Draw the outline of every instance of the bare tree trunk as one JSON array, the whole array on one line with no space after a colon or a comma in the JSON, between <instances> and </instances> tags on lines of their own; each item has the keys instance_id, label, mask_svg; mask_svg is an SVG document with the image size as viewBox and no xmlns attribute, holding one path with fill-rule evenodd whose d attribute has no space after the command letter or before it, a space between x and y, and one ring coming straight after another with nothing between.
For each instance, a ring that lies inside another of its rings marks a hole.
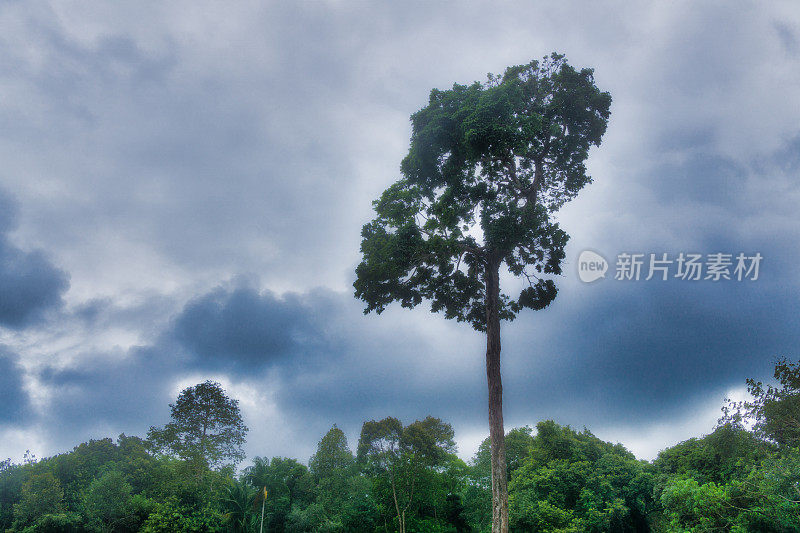
<instances>
[{"instance_id":1,"label":"bare tree trunk","mask_svg":"<svg viewBox=\"0 0 800 533\"><path fill-rule=\"evenodd\" d=\"M499 261L489 260L486 269L486 290L487 338L486 366L488 386L492 481L492 533L509 533L507 477L504 428L502 408L502 388L500 358L501 353L499 307Z\"/></svg>"}]
</instances>

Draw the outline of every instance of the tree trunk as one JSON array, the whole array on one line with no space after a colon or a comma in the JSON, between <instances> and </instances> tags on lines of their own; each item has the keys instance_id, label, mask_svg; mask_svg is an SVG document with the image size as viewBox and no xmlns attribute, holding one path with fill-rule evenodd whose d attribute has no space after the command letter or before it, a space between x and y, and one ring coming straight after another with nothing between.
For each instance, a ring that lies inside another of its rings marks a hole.
<instances>
[{"instance_id":1,"label":"tree trunk","mask_svg":"<svg viewBox=\"0 0 800 533\"><path fill-rule=\"evenodd\" d=\"M500 359L501 350L499 308L499 261L489 261L486 268L486 294L485 298L487 321L487 341L486 364L488 391L491 455L492 485L492 533L509 533L507 476L504 427L502 409L502 389Z\"/></svg>"},{"instance_id":2,"label":"tree trunk","mask_svg":"<svg viewBox=\"0 0 800 533\"><path fill-rule=\"evenodd\" d=\"M393 499L398 518L399 529L399 533L405 533L405 509L401 512L397 495L395 480L393 473L390 469L392 491Z\"/></svg>"}]
</instances>

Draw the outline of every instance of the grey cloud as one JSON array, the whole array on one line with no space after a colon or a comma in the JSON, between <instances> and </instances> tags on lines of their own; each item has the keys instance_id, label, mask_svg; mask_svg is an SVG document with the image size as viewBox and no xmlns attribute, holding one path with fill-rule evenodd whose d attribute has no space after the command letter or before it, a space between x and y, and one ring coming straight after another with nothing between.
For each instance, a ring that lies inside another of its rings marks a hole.
<instances>
[{"instance_id":1,"label":"grey cloud","mask_svg":"<svg viewBox=\"0 0 800 533\"><path fill-rule=\"evenodd\" d=\"M730 207L741 200L740 194L747 176L746 169L727 158L712 152L710 153L692 153L686 160L679 162L669 162L658 166L652 175L657 179L651 180L649 190L665 201L670 203L695 202L702 204L726 205Z\"/></svg>"},{"instance_id":2,"label":"grey cloud","mask_svg":"<svg viewBox=\"0 0 800 533\"><path fill-rule=\"evenodd\" d=\"M352 172L342 144L350 104L342 103L351 82L349 74L334 64L349 45L321 46L310 40L290 53L279 40L288 27L318 28L318 38L328 35L332 42L342 42L342 32L313 10L298 20L281 5L270 6L263 42L256 47L232 43L209 65L196 55L198 43L174 42L169 35L162 35L167 43L156 53L122 33L109 33L93 43L80 42L61 25L43 14L28 35L32 48L40 52L35 61L6 41L3 52L13 66L4 74L29 95L34 109L6 109L9 123L19 123L29 130L28 136L5 134L5 145L27 153L33 145L59 173L46 179L69 183L74 202L68 205L49 203L31 194L25 198L34 232L51 248L68 256L85 246L87 234L94 242L107 239L106 228L113 228L114 238L128 243L148 242L152 252L168 257L171 262L191 269L273 271L275 276L288 276L319 254L334 255L333 233L340 227L341 214L330 199L345 197L352 189ZM22 181L25 168L12 168L8 179ZM230 60L228 53L241 56L248 64ZM103 264L103 252L95 248L91 252Z\"/></svg>"},{"instance_id":3,"label":"grey cloud","mask_svg":"<svg viewBox=\"0 0 800 533\"><path fill-rule=\"evenodd\" d=\"M798 41L796 31L788 24L781 22L775 22L774 26L783 47L788 54L792 55L796 55L798 51Z\"/></svg>"},{"instance_id":4,"label":"grey cloud","mask_svg":"<svg viewBox=\"0 0 800 533\"><path fill-rule=\"evenodd\" d=\"M17 362L18 356L4 346L0 345L0 424L11 424L20 425L27 421L30 413L30 406L28 396L22 385L23 373Z\"/></svg>"},{"instance_id":5,"label":"grey cloud","mask_svg":"<svg viewBox=\"0 0 800 533\"><path fill-rule=\"evenodd\" d=\"M54 400L43 415L37 419L43 431L52 442L63 443L70 446L88 439L115 435L121 433L144 435L150 426L163 424L168 414L168 404L173 401L171 386L184 372L185 357L181 357L180 352L164 345L158 349L151 347L136 347L124 352L83 354L81 365L62 369L47 369L40 373L39 379L53 394Z\"/></svg>"},{"instance_id":6,"label":"grey cloud","mask_svg":"<svg viewBox=\"0 0 800 533\"><path fill-rule=\"evenodd\" d=\"M18 330L39 320L44 312L57 308L62 305L62 296L69 286L69 279L67 274L52 264L43 251L37 250L27 252L18 248L9 241L8 234L14 227L16 220L16 209L12 201L0 190L0 325Z\"/></svg>"},{"instance_id":7,"label":"grey cloud","mask_svg":"<svg viewBox=\"0 0 800 533\"><path fill-rule=\"evenodd\" d=\"M49 431L60 441L85 438L104 430L139 432L164 421L156 419L170 401L171 387L186 376L224 375L273 395L284 420L304 420L303 430L313 439L334 421L353 429L366 419L392 414L416 418L431 413L465 416L472 407L480 414L482 384L480 366L468 376L477 387L464 387L463 371L437 359L443 355L481 362L481 348L475 337L448 351L453 332L443 328L439 337L420 330L409 313L387 311L386 317L363 316L360 305L351 295L322 290L280 296L236 282L192 299L175 317L153 345L115 352L83 354L80 364L64 368L50 368L40 373L39 378L52 392L55 401L46 419L58 420ZM385 330L388 321L396 327ZM469 345L463 354L453 354Z\"/></svg>"},{"instance_id":8,"label":"grey cloud","mask_svg":"<svg viewBox=\"0 0 800 533\"><path fill-rule=\"evenodd\" d=\"M223 370L239 377L251 377L270 369L276 372L281 386L276 397L284 410L301 413L304 418L319 417L326 419L336 414L348 413L349 419L377 415L389 409L414 414L423 408L463 411L457 406L474 403L465 398L470 394L442 394L440 387L450 388L447 382L463 373L457 369L449 370L437 362L437 357L461 349L448 342L452 340L462 343L471 336L467 325L453 338L453 332L442 327L440 338L421 333L415 322L426 315L424 309L415 310L409 317L400 309L382 316L363 316L362 304L346 293L318 290L300 294L290 293L279 297L268 291L260 292L252 286L220 288L190 301L177 317L167 337L176 339L193 357L191 366L204 370ZM464 353L463 358L481 361L481 348ZM421 369L427 364L431 365L431 375ZM462 386L463 382L456 378L453 388Z\"/></svg>"},{"instance_id":9,"label":"grey cloud","mask_svg":"<svg viewBox=\"0 0 800 533\"><path fill-rule=\"evenodd\" d=\"M797 313L796 249L785 246L785 233L772 222L773 237L745 232L747 226L733 222L723 227L699 225L689 241L703 252L761 252L765 259L757 282L617 282L610 278L593 285L579 285L571 268L560 282L561 294L547 311L525 313L515 322L504 325L503 350L507 419L518 425L552 417L580 426L639 424L678 417L694 405L720 401L728 388L741 386L746 377L762 375L778 355L791 356L800 338L791 326ZM117 375L103 394L134 388L155 361L161 366L151 394L187 373L223 372L258 387L270 387L280 412L288 420L303 420L304 432L313 440L334 421L354 434L362 421L391 414L409 420L432 413L462 427L480 427L485 418L485 389L483 365L483 338L465 325L451 323L421 307L412 311L392 307L382 316L361 314L362 305L349 294L325 290L279 295L237 280L191 299L173 319L159 342L120 363L70 380L77 398L96 394L90 384L106 381L106 374ZM651 187L665 211L688 200L700 206L684 224L699 222L713 206L731 221L745 208L749 217L767 216L737 195L707 193L707 181L742 180L752 169L735 165L720 156L697 157L681 165L657 166L641 180L655 182L667 175L681 175L679 190ZM682 250L648 238L652 227L639 225L598 245L609 259L628 248L618 246L628 240L650 247L637 251L677 253ZM796 154L793 145L753 164L763 173L792 176ZM108 419L122 421L138 408L112 402L104 412ZM633 213L640 220L648 220L648 203L641 203ZM651 223L670 223L659 214Z\"/></svg>"},{"instance_id":10,"label":"grey cloud","mask_svg":"<svg viewBox=\"0 0 800 533\"><path fill-rule=\"evenodd\" d=\"M509 367L508 403L510 416L533 415L539 419L556 413L575 424L625 423L643 424L650 420L674 417L698 402L716 399L721 405L726 389L743 385L745 377L762 375L778 355L792 352L800 337L788 324L800 309L788 294L754 286L733 287L706 282L710 287L682 282L641 282L641 289L607 279L608 289L588 297L579 305L563 305L548 316L531 316L513 328L506 343ZM591 292L587 287L574 286L572 291Z\"/></svg>"},{"instance_id":11,"label":"grey cloud","mask_svg":"<svg viewBox=\"0 0 800 533\"><path fill-rule=\"evenodd\" d=\"M260 292L253 287L238 286L228 290L220 288L189 302L175 320L173 335L189 352L197 356L200 366L223 368L246 373L288 357L301 358L313 354L330 353L335 341L324 336L329 304L322 294L302 295L292 293L279 297L268 291Z\"/></svg>"},{"instance_id":12,"label":"grey cloud","mask_svg":"<svg viewBox=\"0 0 800 533\"><path fill-rule=\"evenodd\" d=\"M389 309L384 316L363 316L351 295L326 292L279 297L250 287L235 286L199 296L188 304L154 347L132 349L126 356L93 356L81 367L43 377L56 392L55 416L70 423L61 430L79 439L93 427L117 427L143 431L170 400L169 389L182 376L220 372L273 394L280 413L289 424L302 419L302 428L293 428L312 440L334 421L353 434L364 420L391 415L407 419L433 414L461 426L481 426L486 415L482 336L422 310ZM800 339L788 324L799 310L789 294L778 285L683 284L679 281L619 284L607 279L597 292L570 280L562 288L562 295L548 311L528 313L504 328L504 360L507 419L523 424L553 417L577 425L644 423L674 416L715 394L721 399L726 387L741 385L745 377L762 373L776 355L792 350ZM423 322L438 323L434 329L421 328ZM765 280L776 273L764 271Z\"/></svg>"},{"instance_id":13,"label":"grey cloud","mask_svg":"<svg viewBox=\"0 0 800 533\"><path fill-rule=\"evenodd\" d=\"M773 153L737 163L717 152L691 153L680 162L650 165L647 173L618 176L620 180L638 179L647 195L639 199L628 197L622 220L608 220L596 234L602 240L590 242L578 235L568 250L568 261L575 261L582 247L590 246L601 251L611 263L607 279L588 286L576 282L573 264L562 281L560 296L548 311L525 315L507 328L504 343L508 371L507 404L511 418L550 416L555 413L572 423L635 424L678 416L697 402L721 401L727 389L742 386L746 377L768 375L771 364L780 356L797 357L798 333L792 325L800 309L796 296L800 287L797 271L800 258L797 247L785 244L799 238L795 202L800 196L800 186L796 179L800 149L795 139ZM652 281L624 282L614 280L614 260L619 252L668 253L673 260L679 252L763 254L758 281ZM595 199L604 206L605 197ZM569 221L564 228L572 232Z\"/></svg>"}]
</instances>

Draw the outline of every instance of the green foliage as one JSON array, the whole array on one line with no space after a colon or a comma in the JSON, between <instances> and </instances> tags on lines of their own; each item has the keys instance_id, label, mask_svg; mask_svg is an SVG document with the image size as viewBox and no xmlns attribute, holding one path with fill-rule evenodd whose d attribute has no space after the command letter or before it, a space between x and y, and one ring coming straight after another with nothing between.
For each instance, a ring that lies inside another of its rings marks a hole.
<instances>
[{"instance_id":1,"label":"green foliage","mask_svg":"<svg viewBox=\"0 0 800 533\"><path fill-rule=\"evenodd\" d=\"M307 467L293 458L256 458L237 481L231 469L207 470L198 476L196 463L148 453L146 442L137 437L93 440L76 446L72 451L37 461L30 456L22 464L0 461L0 530L10 533L143 532L240 532L257 530L262 500L256 497L267 486L265 532L331 532L366 533L412 532L481 533L491 530L489 450L485 441L469 466L456 457L451 425L432 417L406 425L391 417L364 423L355 459L341 430L334 426L321 440ZM510 482L511 526L515 531L572 532L714 532L800 533L800 448L765 439L762 430L749 431L733 420L719 425L711 434L689 440L662 451L652 464L638 461L623 446L602 441L586 430L579 432L551 421L537 423L535 435L528 426L509 431L506 437Z\"/></svg>"},{"instance_id":2,"label":"green foliage","mask_svg":"<svg viewBox=\"0 0 800 533\"><path fill-rule=\"evenodd\" d=\"M148 526L157 529L159 512L164 519L164 505L169 505L172 513L183 513L197 517L214 516L221 501L220 495L230 473L210 471L197 478L195 466L169 457L154 457L146 452L144 442L140 438L121 435L115 444L111 439L93 440L76 446L73 451L38 461L29 461L23 465L10 465L0 472L0 489L8 499L8 507L16 510L15 522L4 517L3 530L16 531L113 531L118 532L139 531L153 512L158 512ZM170 531L171 518L161 530Z\"/></svg>"},{"instance_id":3,"label":"green foliage","mask_svg":"<svg viewBox=\"0 0 800 533\"><path fill-rule=\"evenodd\" d=\"M39 518L48 514L56 514L64 512L66 508L64 501L64 492L60 482L50 471L33 475L24 482L21 489L21 496L19 502L14 505L13 512L17 526L32 524Z\"/></svg>"},{"instance_id":4,"label":"green foliage","mask_svg":"<svg viewBox=\"0 0 800 533\"><path fill-rule=\"evenodd\" d=\"M732 424L725 424L716 428L713 433L700 438L692 438L660 452L654 463L656 469L662 476L688 476L702 484L711 483L723 484L746 475L753 465L766 458L770 452L757 437L740 427Z\"/></svg>"},{"instance_id":5,"label":"green foliage","mask_svg":"<svg viewBox=\"0 0 800 533\"><path fill-rule=\"evenodd\" d=\"M742 481L737 484L737 488L748 509L740 515L739 522L746 526L749 531L791 531L800 532L800 448L787 449L764 460Z\"/></svg>"},{"instance_id":6,"label":"green foliage","mask_svg":"<svg viewBox=\"0 0 800 533\"><path fill-rule=\"evenodd\" d=\"M10 528L14 518L13 509L14 503L20 499L22 487L25 480L25 472L21 465L13 464L10 459L0 462L0 531Z\"/></svg>"},{"instance_id":7,"label":"green foliage","mask_svg":"<svg viewBox=\"0 0 800 533\"><path fill-rule=\"evenodd\" d=\"M271 531L284 531L287 519L295 505L305 506L313 501L314 480L307 467L294 459L275 457L270 460L266 458L256 457L251 465L244 470L243 479L251 486L258 489L266 487L268 494L265 507L265 528Z\"/></svg>"},{"instance_id":8,"label":"green foliage","mask_svg":"<svg viewBox=\"0 0 800 533\"><path fill-rule=\"evenodd\" d=\"M237 400L228 398L220 385L215 382L208 381L182 390L175 404L170 404L172 421L162 428L151 427L148 436L148 440L156 450L177 456L196 465L199 472L207 468L218 468L230 463L236 464L245 457L243 446L248 429L242 420Z\"/></svg>"},{"instance_id":9,"label":"green foliage","mask_svg":"<svg viewBox=\"0 0 800 533\"><path fill-rule=\"evenodd\" d=\"M671 531L729 531L792 532L800 531L800 455L797 450L788 450L778 454L774 454L753 466L748 473L732 479L724 485L711 482L703 484L693 478L678 476L669 478L661 493L660 499Z\"/></svg>"},{"instance_id":10,"label":"green foliage","mask_svg":"<svg viewBox=\"0 0 800 533\"><path fill-rule=\"evenodd\" d=\"M225 522L232 533L244 533L252 530L257 519L255 510L256 498L258 491L254 488L245 483L234 480L230 480L230 484L225 487L221 500L221 504Z\"/></svg>"},{"instance_id":11,"label":"green foliage","mask_svg":"<svg viewBox=\"0 0 800 533\"><path fill-rule=\"evenodd\" d=\"M747 389L752 397L752 401L730 402L723 408L723 417L721 422L739 425L745 422L751 422L757 435L764 440L781 446L796 447L800 446L800 363L790 363L783 359L775 365L774 376L779 386L767 385L753 379L747 379Z\"/></svg>"},{"instance_id":12,"label":"green foliage","mask_svg":"<svg viewBox=\"0 0 800 533\"><path fill-rule=\"evenodd\" d=\"M225 531L224 517L221 513L210 506L205 506L199 509L195 509L181 506L173 502L167 502L159 503L143 525L140 531L144 533L205 533Z\"/></svg>"},{"instance_id":13,"label":"green foliage","mask_svg":"<svg viewBox=\"0 0 800 533\"><path fill-rule=\"evenodd\" d=\"M87 526L79 514L75 513L57 513L55 514L47 514L38 518L34 524L19 531L23 533L81 533L87 530Z\"/></svg>"},{"instance_id":14,"label":"green foliage","mask_svg":"<svg viewBox=\"0 0 800 533\"><path fill-rule=\"evenodd\" d=\"M471 467L467 475L469 481L463 489L463 512L472 528L478 531L484 531L491 528L491 453L490 440L488 436L480 445L471 463ZM506 459L508 478L521 466L529 453L534 440L530 426L511 429L505 436Z\"/></svg>"},{"instance_id":15,"label":"green foliage","mask_svg":"<svg viewBox=\"0 0 800 533\"><path fill-rule=\"evenodd\" d=\"M396 301L409 308L430 299L433 312L443 311L447 318L470 322L477 330L486 330L486 316L483 290L487 265L496 268L504 261L512 275L526 277L531 284L515 298L500 296L500 318L511 319L523 308L542 309L553 300L557 292L553 280L541 276L560 274L567 236L548 215L574 196L589 180L584 163L591 145L599 145L609 117L610 95L596 89L591 69L574 70L561 55L554 54L539 61L508 68L503 76L490 76L487 84L455 85L449 90L432 90L428 105L413 115L410 149L401 165L402 177L373 204L377 217L362 228L362 261L356 269L355 295L366 302L366 311L382 312L389 303Z\"/></svg>"},{"instance_id":16,"label":"green foliage","mask_svg":"<svg viewBox=\"0 0 800 533\"><path fill-rule=\"evenodd\" d=\"M491 525L492 515L491 506L492 498L490 485L486 485L485 483L479 484L473 482L467 484L462 491L462 499L463 509L462 514L470 526L472 530L480 532L491 531Z\"/></svg>"},{"instance_id":17,"label":"green foliage","mask_svg":"<svg viewBox=\"0 0 800 533\"><path fill-rule=\"evenodd\" d=\"M671 531L730 531L732 526L730 515L732 515L731 504L724 486L719 486L713 483L699 485L697 481L691 478L685 479L678 478L671 481L662 493L661 502L668 511Z\"/></svg>"},{"instance_id":18,"label":"green foliage","mask_svg":"<svg viewBox=\"0 0 800 533\"><path fill-rule=\"evenodd\" d=\"M341 531L371 531L370 525L374 520L376 509L369 495L371 488L371 482L358 472L353 454L350 449L345 435L335 424L320 441L316 453L309 459L309 469L316 481L315 493L316 507L303 516L297 516L305 526L294 526L297 531L305 531L314 520L318 520L313 530Z\"/></svg>"},{"instance_id":19,"label":"green foliage","mask_svg":"<svg viewBox=\"0 0 800 533\"><path fill-rule=\"evenodd\" d=\"M120 454L112 439L107 439L93 440L79 444L71 453L58 455L54 457L40 461L37 465L38 469L46 469L54 474L58 479L65 492L65 505L72 510L78 510L82 503L82 490L107 467L120 459Z\"/></svg>"},{"instance_id":20,"label":"green foliage","mask_svg":"<svg viewBox=\"0 0 800 533\"><path fill-rule=\"evenodd\" d=\"M752 400L740 402L726 402L719 425L711 435L688 440L660 453L654 465L658 472L655 493L663 507L663 516L670 531L732 531L793 532L800 531L800 456L797 449L800 414L800 365L781 360L776 364L774 376L779 386L765 385L752 379L746 380ZM745 425L752 425L753 431L746 430Z\"/></svg>"},{"instance_id":21,"label":"green foliage","mask_svg":"<svg viewBox=\"0 0 800 533\"><path fill-rule=\"evenodd\" d=\"M353 454L349 448L346 437L341 429L334 425L321 440L318 445L317 452L309 459L309 469L314 476L318 479L328 479L340 476L350 471L355 463Z\"/></svg>"},{"instance_id":22,"label":"green foliage","mask_svg":"<svg viewBox=\"0 0 800 533\"><path fill-rule=\"evenodd\" d=\"M671 531L744 531L775 532L800 531L800 463L796 450L786 450L779 453L771 453L757 462L746 464L739 463L739 468L731 475L723 466L721 472L710 476L688 469L679 474L671 474L658 483L655 491L663 507L663 514ZM703 482L710 477L725 480L719 482L711 481Z\"/></svg>"},{"instance_id":23,"label":"green foliage","mask_svg":"<svg viewBox=\"0 0 800 533\"><path fill-rule=\"evenodd\" d=\"M527 426L515 428L506 433L505 440L507 470L510 478L512 473L523 464L529 453L530 449L534 442L534 438L531 434L533 430ZM487 437L480 445L473 461L473 471L476 479L488 485L491 477L491 458L490 441Z\"/></svg>"},{"instance_id":24,"label":"green foliage","mask_svg":"<svg viewBox=\"0 0 800 533\"><path fill-rule=\"evenodd\" d=\"M0 471L0 488L17 515L2 527L11 532L254 531L260 517L260 501L252 498L259 488L269 486L265 530L272 532L339 532L370 533L401 530L392 491L393 481L399 504L408 503L403 522L405 532L485 532L491 526L490 494L485 477L486 446L481 446L470 466L453 456L452 428L433 417L407 426L392 418L366 423L355 464L343 433L335 427L322 438L312 460L313 472L291 458L256 459L238 482L212 470L197 479L193 465L176 459L141 455L144 443L135 437L120 436L116 443L108 439L83 443L68 453L18 466L6 461ZM652 465L635 460L623 447L601 441L585 430L580 433L547 420L537 425L535 437L527 427L511 430L508 435L511 479L511 519L516 531L628 532L715 531L779 533L800 532L800 449L771 447L743 428L723 424L708 436L688 440L662 452ZM144 484L139 472L153 472L153 481ZM76 478L89 480L82 488L71 483Z\"/></svg>"},{"instance_id":25,"label":"green foliage","mask_svg":"<svg viewBox=\"0 0 800 533\"><path fill-rule=\"evenodd\" d=\"M537 431L523 464L512 475L510 485L510 514L512 527L526 531L646 531L646 517L652 508L652 476L647 467L621 446L601 441L586 430L579 433L550 421L537 424Z\"/></svg>"},{"instance_id":26,"label":"green foliage","mask_svg":"<svg viewBox=\"0 0 800 533\"><path fill-rule=\"evenodd\" d=\"M84 507L88 519L97 524L101 531L137 531L139 523L134 518L131 505L132 493L132 488L122 472L111 470L91 482L84 498Z\"/></svg>"},{"instance_id":27,"label":"green foliage","mask_svg":"<svg viewBox=\"0 0 800 533\"><path fill-rule=\"evenodd\" d=\"M164 486L168 484L168 478L171 474L165 465L175 463L168 461L162 462L156 459L147 451L148 443L144 440L135 436L127 436L123 434L117 438L117 458L114 463L114 468L124 474L127 482L131 485L132 493L137 494L141 493L153 497L159 496Z\"/></svg>"},{"instance_id":28,"label":"green foliage","mask_svg":"<svg viewBox=\"0 0 800 533\"><path fill-rule=\"evenodd\" d=\"M416 421L404 427L399 420L389 417L382 420L365 422L362 428L357 455L358 462L366 474L372 478L372 493L378 508L385 520L395 521L400 532L413 531L415 521L438 516L445 505L446 496L456 488L447 485L449 468L453 463L455 449L454 434L451 426L437 418L429 417L421 421Z\"/></svg>"}]
</instances>

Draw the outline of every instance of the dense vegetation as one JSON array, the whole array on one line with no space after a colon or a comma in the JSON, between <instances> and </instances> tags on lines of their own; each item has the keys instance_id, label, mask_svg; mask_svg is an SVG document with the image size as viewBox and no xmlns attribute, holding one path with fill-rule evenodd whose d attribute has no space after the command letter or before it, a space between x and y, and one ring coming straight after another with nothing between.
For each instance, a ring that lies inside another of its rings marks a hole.
<instances>
[{"instance_id":1,"label":"dense vegetation","mask_svg":"<svg viewBox=\"0 0 800 533\"><path fill-rule=\"evenodd\" d=\"M0 462L0 530L15 532L123 532L258 531L263 510L265 532L484 532L491 528L491 459L488 438L468 464L456 457L451 425L432 417L406 425L394 418L365 422L354 454L343 432L334 425L322 438L307 465L294 459L257 457L237 475L232 463L240 457L245 428L235 400L226 398L217 384L206 382L183 392L173 407L173 422L162 428L152 428L147 439L124 435L80 444L70 452L39 460L28 455L22 464ZM654 462L639 461L621 445L604 442L585 429L580 431L548 421L512 430L506 435L511 524L513 531L572 532L799 532L800 522L800 365L781 361L776 368L777 386L767 386L749 379L750 402L727 402L718 426L707 436L691 439L662 451Z\"/></svg>"}]
</instances>

